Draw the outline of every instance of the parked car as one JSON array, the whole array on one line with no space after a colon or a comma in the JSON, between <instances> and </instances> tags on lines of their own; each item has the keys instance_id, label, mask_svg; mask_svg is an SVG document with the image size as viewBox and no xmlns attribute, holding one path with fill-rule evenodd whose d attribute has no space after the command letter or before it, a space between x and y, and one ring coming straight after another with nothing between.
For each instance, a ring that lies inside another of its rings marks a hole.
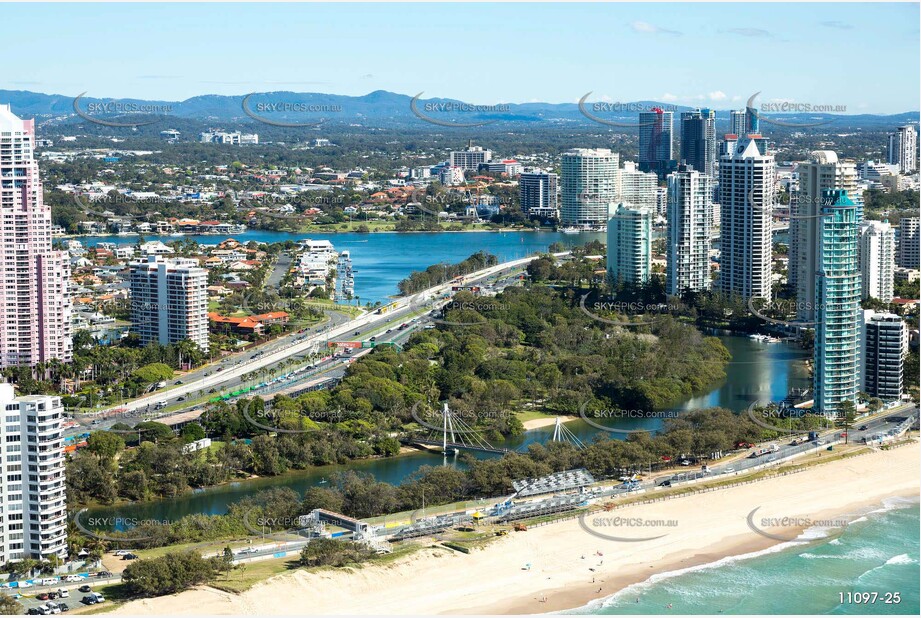
<instances>
[{"instance_id":1,"label":"parked car","mask_svg":"<svg viewBox=\"0 0 921 618\"><path fill-rule=\"evenodd\" d=\"M58 605L59 609L63 612L67 612L70 608L69 607L66 603L59 603Z\"/></svg>"},{"instance_id":2,"label":"parked car","mask_svg":"<svg viewBox=\"0 0 921 618\"><path fill-rule=\"evenodd\" d=\"M80 592L87 593L92 592L92 589L90 585L83 585L78 588L79 593Z\"/></svg>"},{"instance_id":3,"label":"parked car","mask_svg":"<svg viewBox=\"0 0 921 618\"><path fill-rule=\"evenodd\" d=\"M122 560L133 560L138 558L137 554L132 553L128 552L130 553L127 553L122 556Z\"/></svg>"},{"instance_id":4,"label":"parked car","mask_svg":"<svg viewBox=\"0 0 921 618\"><path fill-rule=\"evenodd\" d=\"M82 581L83 578L77 575L69 575L64 578L65 583L66 582L78 582Z\"/></svg>"},{"instance_id":5,"label":"parked car","mask_svg":"<svg viewBox=\"0 0 921 618\"><path fill-rule=\"evenodd\" d=\"M107 571L101 571L96 574L97 577L103 578L112 577L113 575L111 572Z\"/></svg>"},{"instance_id":6,"label":"parked car","mask_svg":"<svg viewBox=\"0 0 921 618\"><path fill-rule=\"evenodd\" d=\"M50 599L50 597L49 593L45 592L37 595L36 594L36 598L39 600L46 601Z\"/></svg>"},{"instance_id":7,"label":"parked car","mask_svg":"<svg viewBox=\"0 0 921 618\"><path fill-rule=\"evenodd\" d=\"M58 596L61 598L69 598L69 591L63 588L58 590Z\"/></svg>"}]
</instances>

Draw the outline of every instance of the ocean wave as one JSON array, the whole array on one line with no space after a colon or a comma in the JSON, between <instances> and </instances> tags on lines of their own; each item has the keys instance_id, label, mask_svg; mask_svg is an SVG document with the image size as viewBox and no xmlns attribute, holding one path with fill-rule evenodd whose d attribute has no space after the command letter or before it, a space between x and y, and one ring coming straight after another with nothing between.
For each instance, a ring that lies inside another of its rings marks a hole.
<instances>
[{"instance_id":1,"label":"ocean wave","mask_svg":"<svg viewBox=\"0 0 921 618\"><path fill-rule=\"evenodd\" d=\"M896 556L895 556L886 561L885 565L900 565L915 564L916 562L912 557L907 554L901 554Z\"/></svg>"},{"instance_id":2,"label":"ocean wave","mask_svg":"<svg viewBox=\"0 0 921 618\"><path fill-rule=\"evenodd\" d=\"M641 596L642 592L661 582L690 573L714 569L729 565L780 552L790 548L802 545L805 541L795 540L786 542L761 550L740 555L723 557L713 562L654 574L642 582L632 584L609 596L593 600L581 607L574 610L565 610L558 613L571 613L575 611L582 613L590 613L602 608L609 607L615 604L624 597L635 596Z\"/></svg>"}]
</instances>

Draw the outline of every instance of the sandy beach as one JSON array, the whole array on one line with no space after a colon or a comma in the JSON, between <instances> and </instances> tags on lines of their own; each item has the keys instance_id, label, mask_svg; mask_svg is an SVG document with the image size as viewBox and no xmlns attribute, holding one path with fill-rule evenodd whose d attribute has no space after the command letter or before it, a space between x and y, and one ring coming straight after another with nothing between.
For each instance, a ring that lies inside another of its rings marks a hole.
<instances>
[{"instance_id":1,"label":"sandy beach","mask_svg":"<svg viewBox=\"0 0 921 618\"><path fill-rule=\"evenodd\" d=\"M575 608L661 573L766 549L784 542L755 533L749 526L749 514L758 507L758 518L807 518L813 522L835 518L851 518L878 506L887 497L919 495L919 446L918 442L887 452L876 452L811 468L803 472L711 492L627 507L512 533L467 556L444 549L426 549L388 565L349 570L329 570L317 573L297 571L278 576L238 596L206 587L171 596L130 602L113 613L132 615L179 615L430 614L453 613L504 614L541 613ZM669 527L640 527L600 528L587 525L597 516L662 520L675 524ZM783 538L792 538L808 525L794 525L786 528L765 526L767 533ZM606 540L586 531L581 524L606 534L632 540ZM659 535L653 540L635 540Z\"/></svg>"},{"instance_id":2,"label":"sandy beach","mask_svg":"<svg viewBox=\"0 0 921 618\"><path fill-rule=\"evenodd\" d=\"M553 416L551 417L531 419L522 423L526 431L555 425L557 417ZM571 416L561 416L561 422L566 423L576 420L579 417Z\"/></svg>"}]
</instances>

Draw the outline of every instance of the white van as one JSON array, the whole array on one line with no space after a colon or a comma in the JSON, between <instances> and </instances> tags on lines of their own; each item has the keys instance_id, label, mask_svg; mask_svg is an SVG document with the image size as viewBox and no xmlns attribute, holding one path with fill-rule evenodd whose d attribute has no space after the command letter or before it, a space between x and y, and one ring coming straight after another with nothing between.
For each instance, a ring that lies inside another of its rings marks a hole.
<instances>
[{"instance_id":1,"label":"white van","mask_svg":"<svg viewBox=\"0 0 921 618\"><path fill-rule=\"evenodd\" d=\"M59 579L57 578L51 577L53 578L45 578L40 580L39 585L46 586L50 586L59 583Z\"/></svg>"}]
</instances>

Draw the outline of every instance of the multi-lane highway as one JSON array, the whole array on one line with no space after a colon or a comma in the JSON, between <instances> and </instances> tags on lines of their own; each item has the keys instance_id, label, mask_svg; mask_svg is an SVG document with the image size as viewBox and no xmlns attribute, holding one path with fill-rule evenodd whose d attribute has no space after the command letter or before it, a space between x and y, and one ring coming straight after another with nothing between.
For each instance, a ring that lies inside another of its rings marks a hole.
<instances>
[{"instance_id":1,"label":"multi-lane highway","mask_svg":"<svg viewBox=\"0 0 921 618\"><path fill-rule=\"evenodd\" d=\"M438 310L451 299L456 282L447 282L412 295L396 299L381 310L367 313L353 319L334 311L329 312L330 320L323 325L281 338L188 373L159 390L91 415L80 415L80 427L72 427L65 431L66 435L107 428L116 422L132 424L143 420L194 408L183 403L200 398L202 394L213 395L236 390L248 384L247 377L263 370L271 370L288 359L308 356L327 349L331 341L366 341L373 337L376 344L402 341L424 323L419 318L429 319L427 314ZM510 275L519 271L538 256L533 256L496 265L465 276L463 285L490 284L499 289L516 281ZM329 377L341 377L350 358L328 358L305 374L311 376L329 373ZM413 328L399 329L402 323L411 323Z\"/></svg>"}]
</instances>

